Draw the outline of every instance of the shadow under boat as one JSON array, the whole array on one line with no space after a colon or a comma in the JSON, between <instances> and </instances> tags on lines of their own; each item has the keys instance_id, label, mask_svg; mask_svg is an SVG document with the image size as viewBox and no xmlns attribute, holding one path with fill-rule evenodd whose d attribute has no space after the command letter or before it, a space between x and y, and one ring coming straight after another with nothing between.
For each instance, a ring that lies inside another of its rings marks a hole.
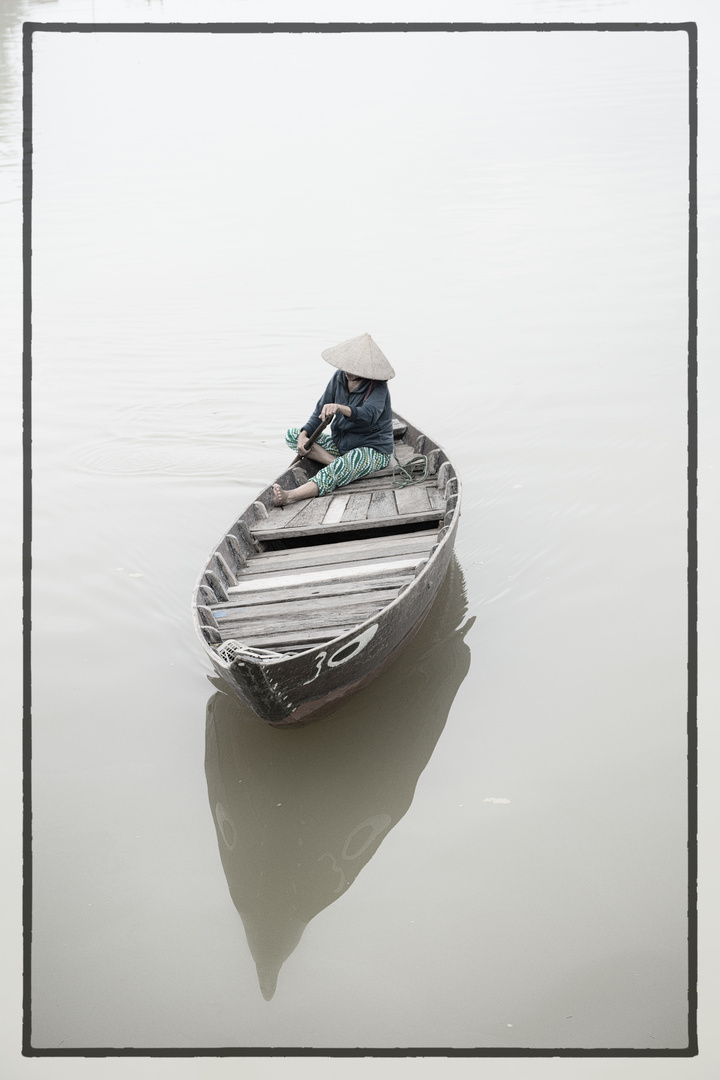
<instances>
[{"instance_id":1,"label":"shadow under boat","mask_svg":"<svg viewBox=\"0 0 720 1080\"><path fill-rule=\"evenodd\" d=\"M271 1000L283 962L292 954L310 920L345 892L411 804L418 778L430 759L456 694L470 667L470 650L464 639L475 617L461 624L467 613L465 583L455 556L431 610L416 637L394 664L329 718L309 727L281 730L259 723L250 710L221 690L208 701L206 732L206 776L221 858L231 897L242 919L264 999ZM212 685L225 685L211 676Z\"/></svg>"}]
</instances>

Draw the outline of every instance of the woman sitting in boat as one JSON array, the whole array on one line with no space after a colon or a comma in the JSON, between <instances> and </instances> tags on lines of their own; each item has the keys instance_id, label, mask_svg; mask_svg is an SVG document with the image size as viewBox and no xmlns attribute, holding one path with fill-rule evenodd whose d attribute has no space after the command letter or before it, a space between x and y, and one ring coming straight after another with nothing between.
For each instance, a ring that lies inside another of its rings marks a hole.
<instances>
[{"instance_id":1,"label":"woman sitting in boat","mask_svg":"<svg viewBox=\"0 0 720 1080\"><path fill-rule=\"evenodd\" d=\"M330 493L336 488L384 468L389 464L393 448L392 411L387 383L396 373L370 335L366 333L323 351L321 355L330 364L339 369L330 380L312 415L302 429L290 428L285 436L290 449L323 465L311 480L295 489L281 489L277 483L273 489L275 506ZM308 448L306 443L318 426L332 416L331 423Z\"/></svg>"}]
</instances>

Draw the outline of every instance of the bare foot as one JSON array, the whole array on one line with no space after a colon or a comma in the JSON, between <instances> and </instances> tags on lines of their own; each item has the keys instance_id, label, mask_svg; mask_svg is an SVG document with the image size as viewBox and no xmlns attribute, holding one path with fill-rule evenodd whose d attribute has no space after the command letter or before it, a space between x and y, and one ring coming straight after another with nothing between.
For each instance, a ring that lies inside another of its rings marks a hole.
<instances>
[{"instance_id":1,"label":"bare foot","mask_svg":"<svg viewBox=\"0 0 720 1080\"><path fill-rule=\"evenodd\" d=\"M314 481L310 481L294 489L283 489L277 484L273 484L273 501L275 506L283 506L296 501L317 497L318 493L318 484Z\"/></svg>"}]
</instances>

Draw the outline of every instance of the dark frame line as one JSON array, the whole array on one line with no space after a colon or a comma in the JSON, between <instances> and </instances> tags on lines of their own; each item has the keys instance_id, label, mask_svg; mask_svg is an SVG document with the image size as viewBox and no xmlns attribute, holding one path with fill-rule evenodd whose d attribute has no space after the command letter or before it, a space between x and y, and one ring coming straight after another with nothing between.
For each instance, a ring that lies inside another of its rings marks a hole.
<instances>
[{"instance_id":1,"label":"dark frame line","mask_svg":"<svg viewBox=\"0 0 720 1080\"><path fill-rule=\"evenodd\" d=\"M26 32L129 33L145 32L156 33L211 33L234 34L319 33L436 32L460 33L483 31L505 32L509 31L546 32L566 31L621 32L644 32L685 31L691 34L698 29L694 22L618 23L548 23L456 22L444 23L410 22L366 23L362 22L304 23L277 22L273 23L102 23L26 22L23 27Z\"/></svg>"},{"instance_id":2,"label":"dark frame line","mask_svg":"<svg viewBox=\"0 0 720 1080\"><path fill-rule=\"evenodd\" d=\"M498 22L416 23L93 23L27 22L23 24L23 155L22 159L23 253L23 539L22 558L23 590L23 976L22 1054L27 1057L324 1057L627 1057L690 1057L698 1055L697 1016L697 538L697 431L698 375L697 342L698 296L697 280L698 258L697 211L698 31L695 22L502 23ZM606 32L610 33L683 32L688 33L689 153L688 198L688 528L687 532L688 628L688 907L689 1047L677 1049L566 1048L548 1049L519 1048L391 1048L374 1049L262 1047L174 1048L34 1048L31 1043L32 850L31 619L32 479L32 273L32 118L33 34L38 33L190 33L249 34L300 33L460 33L487 32Z\"/></svg>"},{"instance_id":3,"label":"dark frame line","mask_svg":"<svg viewBox=\"0 0 720 1080\"><path fill-rule=\"evenodd\" d=\"M23 623L23 719L22 742L23 776L22 788L23 816L22 862L23 880L22 906L23 912L23 969L22 1024L23 1054L27 1053L31 1037L31 959L33 875L32 852L32 736L31 715L32 693L31 662L32 476L32 292L31 264L32 242L32 112L33 66L32 35L23 27L23 71L22 94L23 119L22 136L22 204L23 212L22 235L23 311L23 369L22 373L23 413L22 441L23 461L22 619Z\"/></svg>"},{"instance_id":4,"label":"dark frame line","mask_svg":"<svg viewBox=\"0 0 720 1080\"><path fill-rule=\"evenodd\" d=\"M698 1055L697 1011L698 1007L698 930L697 926L698 874L697 829L698 823L698 729L697 706L698 654L698 537L697 533L698 459L698 365L697 344L698 322L698 216L697 191L698 113L698 41L697 26L692 23L688 29L688 116L689 138L688 203L688 524L688 703L687 726L688 768L688 996L690 1053Z\"/></svg>"}]
</instances>

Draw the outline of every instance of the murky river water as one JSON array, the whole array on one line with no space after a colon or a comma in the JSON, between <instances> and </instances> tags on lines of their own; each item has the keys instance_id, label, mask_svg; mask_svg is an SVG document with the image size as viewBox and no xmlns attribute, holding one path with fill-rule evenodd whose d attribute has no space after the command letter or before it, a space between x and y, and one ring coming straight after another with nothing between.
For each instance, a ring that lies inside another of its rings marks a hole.
<instances>
[{"instance_id":1,"label":"murky river water","mask_svg":"<svg viewBox=\"0 0 720 1080\"><path fill-rule=\"evenodd\" d=\"M688 42L685 33L507 33L455 34L36 34L34 51L33 370L33 1045L38 1048L151 1047L680 1048L687 1045L686 576ZM306 415L329 375L319 350L368 329L399 372L391 387L395 407L445 446L463 478L465 498L454 566L424 630L398 662L330 719L297 732L267 730L216 685L190 625L189 596L207 553L242 507L288 463L283 430ZM49 4L8 5L8 36L26 10L48 17ZM91 18L87 5L59 2L51 18ZM121 18L146 18L144 7L116 3Z\"/></svg>"}]
</instances>

